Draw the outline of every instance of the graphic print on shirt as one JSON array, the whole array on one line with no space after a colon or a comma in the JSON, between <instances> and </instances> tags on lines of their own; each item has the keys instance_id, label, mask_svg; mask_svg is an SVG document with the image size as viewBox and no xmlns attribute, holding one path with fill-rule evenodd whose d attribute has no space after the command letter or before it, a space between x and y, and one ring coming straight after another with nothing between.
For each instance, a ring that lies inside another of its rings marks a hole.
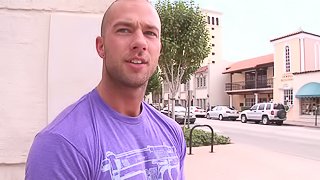
<instances>
[{"instance_id":1,"label":"graphic print on shirt","mask_svg":"<svg viewBox=\"0 0 320 180\"><path fill-rule=\"evenodd\" d=\"M106 173L110 173L111 178L114 180L125 180L133 178L136 179L157 180L168 179L172 180L177 179L179 170L179 159L177 155L175 147L166 146L160 145L162 146L147 146L146 148L133 150L119 154L114 153L109 151L105 153L105 158L101 164L101 168L102 172Z\"/></svg>"}]
</instances>

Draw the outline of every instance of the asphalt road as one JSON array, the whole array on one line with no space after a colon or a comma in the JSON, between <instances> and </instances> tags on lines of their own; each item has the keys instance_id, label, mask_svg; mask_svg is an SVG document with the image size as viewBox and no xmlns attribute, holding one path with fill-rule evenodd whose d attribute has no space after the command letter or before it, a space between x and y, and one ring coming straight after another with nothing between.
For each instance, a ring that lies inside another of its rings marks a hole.
<instances>
[{"instance_id":1,"label":"asphalt road","mask_svg":"<svg viewBox=\"0 0 320 180\"><path fill-rule=\"evenodd\" d=\"M195 125L200 124L205 124L209 125L213 127L214 131L221 135L228 136L231 138L232 143L236 144L238 143L245 144L256 147L265 149L266 151L270 151L282 153L287 155L294 156L311 160L320 161L320 128L317 129L305 127L289 126L265 125L250 123L242 123L239 121L230 121L208 120L204 118L197 118ZM203 129L210 129L203 126Z\"/></svg>"}]
</instances>

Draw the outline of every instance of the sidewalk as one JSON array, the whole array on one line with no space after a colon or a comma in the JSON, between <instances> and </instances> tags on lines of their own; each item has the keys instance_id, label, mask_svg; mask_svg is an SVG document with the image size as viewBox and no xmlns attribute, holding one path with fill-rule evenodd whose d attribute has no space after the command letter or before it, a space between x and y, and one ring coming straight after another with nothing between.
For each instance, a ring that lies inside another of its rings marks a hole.
<instances>
[{"instance_id":1,"label":"sidewalk","mask_svg":"<svg viewBox=\"0 0 320 180\"><path fill-rule=\"evenodd\" d=\"M288 120L284 121L284 125L299 126L305 127L320 128L320 117L317 117L317 126L315 126L315 119L308 118L301 120Z\"/></svg>"},{"instance_id":2,"label":"sidewalk","mask_svg":"<svg viewBox=\"0 0 320 180\"><path fill-rule=\"evenodd\" d=\"M309 180L316 180L320 179L320 161L311 160L270 151L248 145L241 144L220 145L214 146L214 153L210 153L210 146L192 148L192 155L187 155L185 165L185 174L187 180L265 180L285 180L283 179L298 180L306 179ZM189 154L189 148L187 152Z\"/></svg>"}]
</instances>

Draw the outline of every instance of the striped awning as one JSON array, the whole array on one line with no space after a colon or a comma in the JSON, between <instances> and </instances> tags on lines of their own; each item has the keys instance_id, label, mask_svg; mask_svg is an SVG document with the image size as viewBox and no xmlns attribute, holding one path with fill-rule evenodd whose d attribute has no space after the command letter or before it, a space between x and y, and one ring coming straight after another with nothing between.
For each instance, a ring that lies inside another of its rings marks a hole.
<instances>
[{"instance_id":1,"label":"striped awning","mask_svg":"<svg viewBox=\"0 0 320 180\"><path fill-rule=\"evenodd\" d=\"M315 82L311 82L309 83L304 85L300 88L295 96L297 98L305 98L316 97L320 97L320 83Z\"/></svg>"}]
</instances>

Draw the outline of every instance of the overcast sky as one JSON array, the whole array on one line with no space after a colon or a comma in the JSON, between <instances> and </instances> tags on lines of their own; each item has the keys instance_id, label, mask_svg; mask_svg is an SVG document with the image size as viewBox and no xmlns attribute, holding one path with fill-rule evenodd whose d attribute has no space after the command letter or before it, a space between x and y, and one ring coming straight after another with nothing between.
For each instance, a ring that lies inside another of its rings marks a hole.
<instances>
[{"instance_id":1,"label":"overcast sky","mask_svg":"<svg viewBox=\"0 0 320 180\"><path fill-rule=\"evenodd\" d=\"M211 9L223 13L223 16L220 22L223 29L223 58L232 61L237 61L262 55L273 53L273 47L269 40L295 32L301 27L305 31L320 35L320 0L246 0L195 0L195 2L199 4L201 8Z\"/></svg>"}]
</instances>

